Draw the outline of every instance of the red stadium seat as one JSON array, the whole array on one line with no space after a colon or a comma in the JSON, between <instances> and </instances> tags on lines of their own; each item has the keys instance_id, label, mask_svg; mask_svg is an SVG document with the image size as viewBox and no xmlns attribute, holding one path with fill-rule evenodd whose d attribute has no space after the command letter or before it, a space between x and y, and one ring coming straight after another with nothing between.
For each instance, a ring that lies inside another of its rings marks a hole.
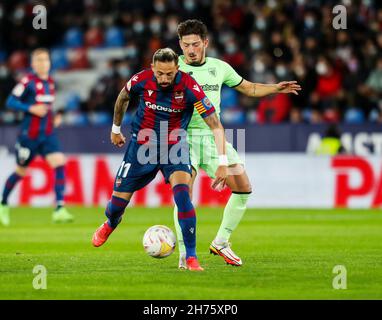
<instances>
[{"instance_id":1,"label":"red stadium seat","mask_svg":"<svg viewBox=\"0 0 382 320\"><path fill-rule=\"evenodd\" d=\"M90 47L101 47L104 41L104 35L101 29L97 27L91 27L85 34L85 46Z\"/></svg>"},{"instance_id":2,"label":"red stadium seat","mask_svg":"<svg viewBox=\"0 0 382 320\"><path fill-rule=\"evenodd\" d=\"M90 64L88 59L87 50L84 48L77 48L79 49L75 49L69 53L70 67L70 69L86 69L90 67Z\"/></svg>"}]
</instances>

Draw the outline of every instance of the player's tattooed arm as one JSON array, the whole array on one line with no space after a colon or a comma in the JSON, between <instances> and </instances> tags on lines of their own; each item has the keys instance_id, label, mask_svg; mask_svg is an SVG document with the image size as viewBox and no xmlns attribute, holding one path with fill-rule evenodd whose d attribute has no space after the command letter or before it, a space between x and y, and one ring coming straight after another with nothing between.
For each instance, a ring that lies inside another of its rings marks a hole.
<instances>
[{"instance_id":1,"label":"player's tattooed arm","mask_svg":"<svg viewBox=\"0 0 382 320\"><path fill-rule=\"evenodd\" d=\"M116 101L114 109L113 124L112 130L110 135L111 143L119 147L121 147L125 144L126 140L126 138L125 138L120 130L121 123L128 106L130 98L128 93L124 87L119 94ZM118 129L118 131L115 130Z\"/></svg>"},{"instance_id":2,"label":"player's tattooed arm","mask_svg":"<svg viewBox=\"0 0 382 320\"><path fill-rule=\"evenodd\" d=\"M120 126L122 122L123 118L124 115L127 109L130 99L129 93L127 92L125 88L122 88L117 98L114 109L113 123L117 126Z\"/></svg>"},{"instance_id":3,"label":"player's tattooed arm","mask_svg":"<svg viewBox=\"0 0 382 320\"><path fill-rule=\"evenodd\" d=\"M301 86L295 81L283 81L276 84L271 84L255 83L245 80L243 80L241 84L233 88L244 94L251 97L263 97L271 94L278 93L292 93L298 96L298 91L301 91Z\"/></svg>"}]
</instances>

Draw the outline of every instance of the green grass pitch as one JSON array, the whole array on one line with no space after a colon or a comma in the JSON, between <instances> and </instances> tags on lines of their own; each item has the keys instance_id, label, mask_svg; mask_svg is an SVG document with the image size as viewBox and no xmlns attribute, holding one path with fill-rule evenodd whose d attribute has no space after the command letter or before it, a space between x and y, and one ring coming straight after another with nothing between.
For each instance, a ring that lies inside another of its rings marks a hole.
<instances>
[{"instance_id":1,"label":"green grass pitch","mask_svg":"<svg viewBox=\"0 0 382 320\"><path fill-rule=\"evenodd\" d=\"M71 211L77 219L73 224L55 225L50 222L51 209L27 208L12 208L11 227L0 227L0 299L252 299L382 299L382 213L378 210L309 210L249 209L231 239L234 250L243 258L243 267L234 267L225 264L222 258L209 254L208 247L216 232L220 223L222 208L198 208L197 249L204 272L190 272L177 269L178 257L176 253L165 259L155 259L146 255L142 246L142 238L146 229L155 224L165 224L174 230L172 220L172 208L128 208L122 223L104 246L97 248L92 247L91 238L94 231L104 221L103 208L86 208L72 207ZM35 265L44 265L47 270L47 290L35 290L32 285L35 275L32 271ZM347 289L334 289L332 283L335 276L332 269L337 265L345 266L347 273Z\"/></svg>"}]
</instances>

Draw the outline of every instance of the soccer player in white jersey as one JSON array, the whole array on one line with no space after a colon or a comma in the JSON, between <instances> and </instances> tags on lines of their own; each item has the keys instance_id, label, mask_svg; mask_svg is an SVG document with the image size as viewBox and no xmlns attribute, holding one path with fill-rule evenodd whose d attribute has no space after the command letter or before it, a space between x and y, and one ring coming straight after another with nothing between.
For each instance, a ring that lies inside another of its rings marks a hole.
<instances>
[{"instance_id":1,"label":"soccer player in white jersey","mask_svg":"<svg viewBox=\"0 0 382 320\"><path fill-rule=\"evenodd\" d=\"M178 29L179 43L183 53L179 60L180 71L188 72L199 83L214 106L219 117L220 111L221 89L223 83L250 97L262 97L277 93L290 93L297 94L301 88L296 81L285 81L275 84L269 84L253 83L244 79L227 63L221 60L206 56L206 50L208 46L207 29L203 22L196 20L187 20L179 24ZM231 144L227 142L226 151L231 174L227 180L227 186L231 189L232 193L224 210L223 219L216 236L210 246L210 252L223 258L229 265L242 266L242 260L231 248L229 241L231 235L243 217L252 188L241 159ZM192 187L199 168L203 169L209 177L214 178L214 174L219 164L219 159L212 135L205 124L195 110L189 125L188 130L192 168L192 178L190 184L190 192L192 197ZM178 238L180 255L179 260L179 268L186 268L185 253L181 230L178 223L177 206L174 210L174 220Z\"/></svg>"}]
</instances>

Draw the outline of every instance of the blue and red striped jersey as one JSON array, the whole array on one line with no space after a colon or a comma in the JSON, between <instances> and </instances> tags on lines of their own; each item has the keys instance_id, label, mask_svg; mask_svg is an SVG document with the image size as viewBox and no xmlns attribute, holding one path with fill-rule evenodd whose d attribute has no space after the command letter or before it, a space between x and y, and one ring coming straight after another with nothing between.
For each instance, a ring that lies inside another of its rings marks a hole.
<instances>
[{"instance_id":1,"label":"blue and red striped jersey","mask_svg":"<svg viewBox=\"0 0 382 320\"><path fill-rule=\"evenodd\" d=\"M50 77L46 80L41 79L35 73L31 73L24 76L18 84L17 84L8 98L6 103L7 107L17 111L21 111L25 112L24 118L21 124L21 135L29 137L31 139L35 139L53 134L53 114L52 107L55 97L55 88L53 79ZM28 112L30 106L35 104L43 104L47 106L48 110L47 114L43 117L38 117Z\"/></svg>"},{"instance_id":2,"label":"blue and red striped jersey","mask_svg":"<svg viewBox=\"0 0 382 320\"><path fill-rule=\"evenodd\" d=\"M125 85L125 90L132 96L138 97L138 107L132 125L132 131L133 137L137 137L140 131L146 129L154 130L158 139L165 134L169 139L166 141L170 144L175 144L177 140L172 139L171 133L176 134L177 130L181 129L186 130L191 119L194 109L204 118L215 112L215 108L211 103L198 83L188 74L179 70L176 75L172 86L164 89L159 86L151 69L146 69L134 75ZM137 140L143 144L147 139L144 141ZM167 131L162 129L167 127Z\"/></svg>"}]
</instances>

